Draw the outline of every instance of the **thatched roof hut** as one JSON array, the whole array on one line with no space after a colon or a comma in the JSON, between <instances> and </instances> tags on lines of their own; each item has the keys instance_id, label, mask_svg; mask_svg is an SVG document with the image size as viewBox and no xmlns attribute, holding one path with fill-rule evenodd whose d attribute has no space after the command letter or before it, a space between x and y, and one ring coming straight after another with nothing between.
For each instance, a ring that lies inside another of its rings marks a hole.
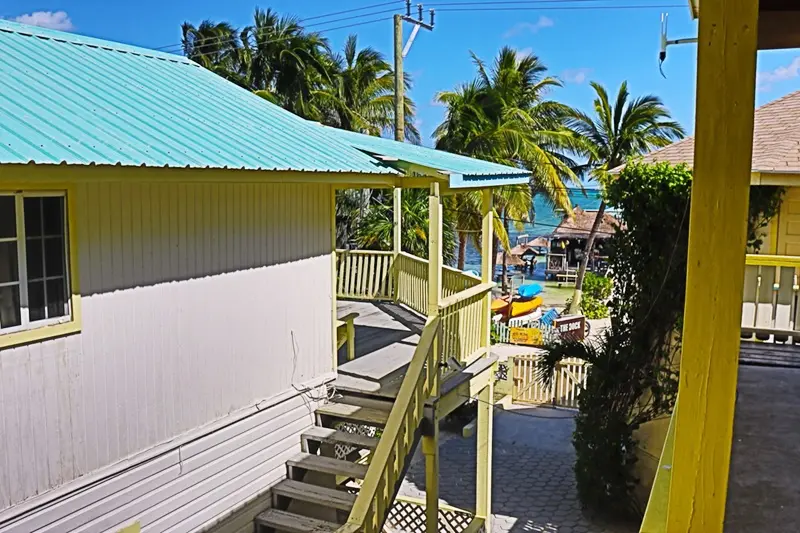
<instances>
[{"instance_id":1,"label":"thatched roof hut","mask_svg":"<svg viewBox=\"0 0 800 533\"><path fill-rule=\"evenodd\" d=\"M586 239L589 235L597 214L597 210L584 210L577 206L573 211L573 216L565 216L559 226L553 231L553 239ZM615 233L620 224L616 218L608 213L604 213L603 218L598 229L597 238L602 239L608 238Z\"/></svg>"}]
</instances>

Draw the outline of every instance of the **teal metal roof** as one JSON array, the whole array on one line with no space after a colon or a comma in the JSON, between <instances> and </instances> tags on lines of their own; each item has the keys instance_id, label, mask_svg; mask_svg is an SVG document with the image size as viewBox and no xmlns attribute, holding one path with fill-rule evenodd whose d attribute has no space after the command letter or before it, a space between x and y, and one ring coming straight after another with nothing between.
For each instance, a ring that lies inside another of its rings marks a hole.
<instances>
[{"instance_id":1,"label":"teal metal roof","mask_svg":"<svg viewBox=\"0 0 800 533\"><path fill-rule=\"evenodd\" d=\"M450 187L479 187L528 183L531 173L524 169L502 165L417 145L331 128L325 128L354 147L368 153L432 168L450 176Z\"/></svg>"},{"instance_id":2,"label":"teal metal roof","mask_svg":"<svg viewBox=\"0 0 800 533\"><path fill-rule=\"evenodd\" d=\"M225 80L185 58L144 49L0 20L0 163L86 164L160 167L223 168L393 174L397 172L335 136Z\"/></svg>"}]
</instances>

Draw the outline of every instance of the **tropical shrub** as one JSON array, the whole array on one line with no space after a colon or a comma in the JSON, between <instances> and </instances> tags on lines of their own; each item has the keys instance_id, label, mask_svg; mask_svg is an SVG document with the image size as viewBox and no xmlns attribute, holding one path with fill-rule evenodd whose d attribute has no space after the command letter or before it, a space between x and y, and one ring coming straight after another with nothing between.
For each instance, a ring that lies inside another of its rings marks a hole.
<instances>
[{"instance_id":1,"label":"tropical shrub","mask_svg":"<svg viewBox=\"0 0 800 533\"><path fill-rule=\"evenodd\" d=\"M587 272L584 279L583 294L580 304L581 311L586 318L593 319L607 318L609 315L609 310L606 302L611 297L612 287L612 279L595 274L591 272Z\"/></svg>"},{"instance_id":2,"label":"tropical shrub","mask_svg":"<svg viewBox=\"0 0 800 533\"><path fill-rule=\"evenodd\" d=\"M681 328L684 301L691 175L688 167L665 164L647 165L629 164L617 179L606 186L606 201L621 214L626 225L609 240L609 263L614 274L614 286L596 276L587 277L586 283L593 294L610 296L609 307L612 326L590 342L560 341L548 347L542 377L547 381L558 361L566 357L580 357L591 364L586 387L582 392L573 440L576 451L575 475L579 496L584 505L595 512L616 518L637 516L642 512L632 496L637 480L633 470L636 461L634 432L641 424L671 411L677 390L677 377L673 363L681 346L674 333Z\"/></svg>"}]
</instances>

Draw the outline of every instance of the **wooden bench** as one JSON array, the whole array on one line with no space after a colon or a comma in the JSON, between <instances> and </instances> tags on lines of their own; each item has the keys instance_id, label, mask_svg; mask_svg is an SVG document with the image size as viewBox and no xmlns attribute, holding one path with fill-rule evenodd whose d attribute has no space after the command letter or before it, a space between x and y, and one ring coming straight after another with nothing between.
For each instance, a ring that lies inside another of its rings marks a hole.
<instances>
[{"instance_id":1,"label":"wooden bench","mask_svg":"<svg viewBox=\"0 0 800 533\"><path fill-rule=\"evenodd\" d=\"M351 313L336 320L337 349L341 348L346 342L348 346L347 351L347 361L351 361L355 359L355 344L354 339L355 333L354 324L354 320L359 316L358 313Z\"/></svg>"}]
</instances>

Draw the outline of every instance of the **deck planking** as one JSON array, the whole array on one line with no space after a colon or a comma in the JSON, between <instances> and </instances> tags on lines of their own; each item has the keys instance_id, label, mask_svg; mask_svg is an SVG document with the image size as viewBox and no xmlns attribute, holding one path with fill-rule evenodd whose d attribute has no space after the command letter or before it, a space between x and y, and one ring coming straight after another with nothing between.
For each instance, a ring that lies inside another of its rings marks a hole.
<instances>
[{"instance_id":1,"label":"deck planking","mask_svg":"<svg viewBox=\"0 0 800 533\"><path fill-rule=\"evenodd\" d=\"M338 317L353 313L359 314L355 321L355 361L346 361L345 349L340 350L338 356L338 376L334 384L336 388L345 391L394 398L397 394L406 369L412 358L426 319L398 304L387 302L380 303L352 301L338 301L337 306Z\"/></svg>"}]
</instances>

